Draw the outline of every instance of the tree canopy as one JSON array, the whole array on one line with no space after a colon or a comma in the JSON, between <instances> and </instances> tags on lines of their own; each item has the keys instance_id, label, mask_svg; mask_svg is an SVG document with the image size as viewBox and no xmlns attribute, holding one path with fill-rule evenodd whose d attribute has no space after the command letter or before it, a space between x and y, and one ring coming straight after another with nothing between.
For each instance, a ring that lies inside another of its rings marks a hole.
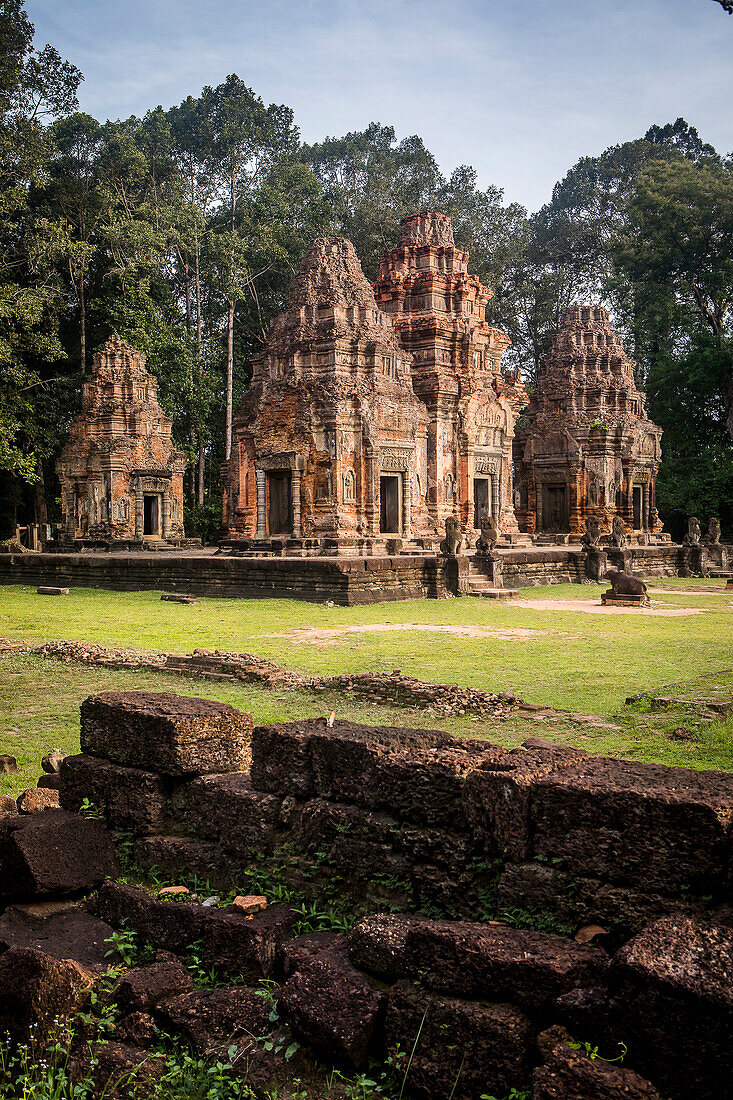
<instances>
[{"instance_id":1,"label":"tree canopy","mask_svg":"<svg viewBox=\"0 0 733 1100\"><path fill-rule=\"evenodd\" d=\"M608 304L649 394L651 414L665 430L657 503L677 532L690 509L733 525L733 320L733 161L719 154L683 119L651 126L643 136L578 161L555 186L550 202L533 216L494 185L483 187L470 163L445 175L418 134L399 139L392 126L373 121L364 129L305 146L288 105L266 103L235 74L167 110L154 106L141 117L104 122L78 111L76 94L83 75L50 45L36 51L23 0L0 0L0 472L0 535L8 535L17 519L41 521L60 515L54 468L95 350L113 330L147 354L180 445L187 451L186 522L191 533L214 533L220 518L219 464L228 453L233 410L250 379L250 360L262 345L270 320L285 304L288 285L311 239L324 232L350 237L369 278L377 277L380 254L395 245L403 215L431 207L452 215L456 243L470 252L470 269L495 291L487 317L512 337L506 363L521 369L530 387L564 309L575 299Z\"/></svg>"}]
</instances>

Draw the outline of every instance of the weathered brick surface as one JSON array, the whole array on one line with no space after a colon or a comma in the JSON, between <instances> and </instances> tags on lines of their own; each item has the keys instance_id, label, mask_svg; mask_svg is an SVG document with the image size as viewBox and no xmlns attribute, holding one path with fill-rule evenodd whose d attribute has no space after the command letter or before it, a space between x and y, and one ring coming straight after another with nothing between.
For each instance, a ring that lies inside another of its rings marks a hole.
<instances>
[{"instance_id":1,"label":"weathered brick surface","mask_svg":"<svg viewBox=\"0 0 733 1100\"><path fill-rule=\"evenodd\" d=\"M733 780L726 774L601 758L587 757L580 766L558 771L535 783L531 797L532 855L561 861L572 874L593 877L601 871L605 880L669 894L691 888L694 892L719 894L727 874L733 818Z\"/></svg>"},{"instance_id":2,"label":"weathered brick surface","mask_svg":"<svg viewBox=\"0 0 733 1100\"><path fill-rule=\"evenodd\" d=\"M199 1053L203 1053L214 1043L234 1043L253 1036L262 1037L273 1029L270 1021L271 1007L267 999L241 985L198 990L167 999L156 1006L156 1015L167 1029L186 1038Z\"/></svg>"},{"instance_id":3,"label":"weathered brick surface","mask_svg":"<svg viewBox=\"0 0 733 1100\"><path fill-rule=\"evenodd\" d=\"M251 757L252 720L249 716L226 704L168 693L130 692L107 692L87 698L81 706L81 746L83 752L104 757L118 764L139 767L172 777L200 773L240 771L248 767Z\"/></svg>"},{"instance_id":4,"label":"weathered brick surface","mask_svg":"<svg viewBox=\"0 0 733 1100\"><path fill-rule=\"evenodd\" d=\"M27 1042L31 1034L38 1043L56 1026L55 1021L61 1022L81 1007L92 980L90 973L69 960L58 960L38 948L14 946L0 956L0 1035L10 1034L12 1038Z\"/></svg>"},{"instance_id":5,"label":"weathered brick surface","mask_svg":"<svg viewBox=\"0 0 733 1100\"><path fill-rule=\"evenodd\" d=\"M601 949L554 935L474 922L435 921L424 919L373 917L357 925L349 942L352 960L367 969L372 958L381 973L388 964L395 968L390 977L420 977L421 982L436 991L468 997L485 997L493 1001L510 1001L530 1011L543 1009L556 997L575 988L597 984L605 979L608 958Z\"/></svg>"},{"instance_id":6,"label":"weathered brick surface","mask_svg":"<svg viewBox=\"0 0 733 1100\"><path fill-rule=\"evenodd\" d=\"M597 923L608 929L614 942L619 946L619 939L634 933L651 920L673 912L704 914L705 904L694 897L670 897L659 891L645 891L641 885L633 888L606 882L601 878L584 878L545 863L508 864L500 874L497 886L497 900L500 913L520 909L539 917L550 914L571 929L586 924ZM596 872L604 874L600 865Z\"/></svg>"},{"instance_id":7,"label":"weathered brick surface","mask_svg":"<svg viewBox=\"0 0 733 1100\"><path fill-rule=\"evenodd\" d=\"M135 1012L148 1012L162 1000L190 992L193 987L193 981L189 973L183 965L175 956L160 952L155 961L150 965L129 969L122 974L115 984L112 995L116 1003L124 1014Z\"/></svg>"},{"instance_id":8,"label":"weathered brick surface","mask_svg":"<svg viewBox=\"0 0 733 1100\"><path fill-rule=\"evenodd\" d=\"M449 998L423 990L406 981L399 981L390 990L385 1027L387 1054L393 1057L401 1051L405 1067L407 1088L416 1095L441 1100L451 1095L459 1100L473 1100L483 1092L504 1097L512 1087L520 1089L528 1084L533 1053L533 1029L529 1019L520 1011L508 1004L493 1004ZM407 1057L413 1059L407 1073Z\"/></svg>"},{"instance_id":9,"label":"weathered brick surface","mask_svg":"<svg viewBox=\"0 0 733 1100\"><path fill-rule=\"evenodd\" d=\"M660 1095L651 1083L630 1069L608 1063L603 1057L592 1059L583 1051L574 1049L562 1038L553 1038L552 1032L562 1033L562 1028L554 1028L540 1036L540 1047L545 1049L545 1065L535 1069L533 1076L532 1100L613 1100L661 1100Z\"/></svg>"},{"instance_id":10,"label":"weathered brick surface","mask_svg":"<svg viewBox=\"0 0 733 1100\"><path fill-rule=\"evenodd\" d=\"M253 788L249 774L244 771L230 774L200 777L177 786L172 798L173 815L186 822L187 828L203 839L219 840L229 848L245 848L249 845L255 851L265 851L272 847L278 822L282 799Z\"/></svg>"},{"instance_id":11,"label":"weathered brick surface","mask_svg":"<svg viewBox=\"0 0 733 1100\"><path fill-rule=\"evenodd\" d=\"M199 905L155 898L142 889L118 883L107 882L102 885L96 897L86 904L99 917L118 929L124 927L134 930L143 942L180 954L185 953L193 942L203 937L206 914L210 911Z\"/></svg>"},{"instance_id":12,"label":"weathered brick surface","mask_svg":"<svg viewBox=\"0 0 733 1100\"><path fill-rule=\"evenodd\" d=\"M526 858L530 843L530 806L531 792L540 778L573 766L584 758L584 754L578 750L558 746L554 748L516 749L499 756L470 772L466 778L464 789L465 814L474 834L483 841L486 854L490 856L499 855L512 862Z\"/></svg>"},{"instance_id":13,"label":"weathered brick surface","mask_svg":"<svg viewBox=\"0 0 733 1100\"><path fill-rule=\"evenodd\" d=\"M92 973L106 970L112 961L108 954L110 945L107 941L113 932L112 927L104 922L96 919L83 909L74 905L59 909L57 903L53 902L48 906L10 906L0 917L0 954L12 947L30 947L40 950L55 959L73 961Z\"/></svg>"},{"instance_id":14,"label":"weathered brick surface","mask_svg":"<svg viewBox=\"0 0 733 1100\"><path fill-rule=\"evenodd\" d=\"M61 766L60 798L63 809L78 812L85 799L91 802L96 809L102 812L111 827L141 833L162 831L165 822L169 787L164 778L152 771L145 771L136 767L124 767L94 756L82 754L66 757Z\"/></svg>"},{"instance_id":15,"label":"weathered brick surface","mask_svg":"<svg viewBox=\"0 0 733 1100\"><path fill-rule=\"evenodd\" d=\"M347 961L330 953L322 953L315 958L303 962L283 987L280 1005L293 1030L319 1053L329 1059L356 1069L363 1068L377 1032L387 995L352 968Z\"/></svg>"},{"instance_id":16,"label":"weathered brick surface","mask_svg":"<svg viewBox=\"0 0 733 1100\"><path fill-rule=\"evenodd\" d=\"M320 796L335 801L352 802L371 808L385 804L385 799L376 787L379 766L383 759L401 751L414 752L424 748L433 750L450 744L450 735L441 731L417 730L399 727L372 727L344 721L336 721L332 728L314 727L310 743L310 749L315 789ZM397 809L396 804L390 803L390 810Z\"/></svg>"},{"instance_id":17,"label":"weathered brick surface","mask_svg":"<svg viewBox=\"0 0 733 1100\"><path fill-rule=\"evenodd\" d=\"M647 927L622 948L613 959L610 972L612 1013L616 1029L628 1044L632 1064L651 1079L674 1100L718 1100L729 1091L733 1073L733 928L681 916L668 916Z\"/></svg>"},{"instance_id":18,"label":"weathered brick surface","mask_svg":"<svg viewBox=\"0 0 733 1100\"><path fill-rule=\"evenodd\" d=\"M330 728L324 718L256 727L253 733L251 776L253 786L258 790L307 798L315 794L334 801L354 802L367 808L374 808L375 793L371 788L377 765L382 757L405 750L440 747L450 744L450 735L439 731L413 730L396 727L374 727L338 720Z\"/></svg>"},{"instance_id":19,"label":"weathered brick surface","mask_svg":"<svg viewBox=\"0 0 733 1100\"><path fill-rule=\"evenodd\" d=\"M115 870L115 860L110 839L100 824L59 809L51 809L30 815L4 819L0 846L0 857L4 874L0 880L0 896L16 900L49 895L64 895L94 888Z\"/></svg>"},{"instance_id":20,"label":"weathered brick surface","mask_svg":"<svg viewBox=\"0 0 733 1100\"><path fill-rule=\"evenodd\" d=\"M313 779L309 751L309 722L266 725L256 726L253 731L252 743L251 782L255 789L284 796L293 795L303 798L311 797L314 793Z\"/></svg>"},{"instance_id":21,"label":"weathered brick surface","mask_svg":"<svg viewBox=\"0 0 733 1100\"><path fill-rule=\"evenodd\" d=\"M122 1042L112 1041L99 1044L89 1049L83 1048L74 1055L70 1063L70 1077L78 1083L89 1080L93 1094L100 1097L114 1095L121 1100L153 1100L160 1090L160 1082L165 1070L164 1062Z\"/></svg>"},{"instance_id":22,"label":"weathered brick surface","mask_svg":"<svg viewBox=\"0 0 733 1100\"><path fill-rule=\"evenodd\" d=\"M134 848L136 860L144 870L154 871L163 878L174 879L179 876L189 877L195 875L203 882L220 878L229 879L231 870L231 861L219 843L189 837L164 835L137 837Z\"/></svg>"},{"instance_id":23,"label":"weathered brick surface","mask_svg":"<svg viewBox=\"0 0 733 1100\"><path fill-rule=\"evenodd\" d=\"M507 755L505 750L479 741L454 748L451 744L397 753L379 760L376 767L370 794L376 805L387 807L400 819L424 825L447 828L457 832L467 831L468 823L463 813L462 797L467 775L477 767L490 766L495 762L502 762Z\"/></svg>"},{"instance_id":24,"label":"weathered brick surface","mask_svg":"<svg viewBox=\"0 0 733 1100\"><path fill-rule=\"evenodd\" d=\"M203 925L203 957L205 965L214 967L219 972L245 976L253 981L270 976L275 969L283 943L292 938L296 917L289 905L273 905L249 918L232 907L222 910L212 909L204 910L206 915Z\"/></svg>"}]
</instances>

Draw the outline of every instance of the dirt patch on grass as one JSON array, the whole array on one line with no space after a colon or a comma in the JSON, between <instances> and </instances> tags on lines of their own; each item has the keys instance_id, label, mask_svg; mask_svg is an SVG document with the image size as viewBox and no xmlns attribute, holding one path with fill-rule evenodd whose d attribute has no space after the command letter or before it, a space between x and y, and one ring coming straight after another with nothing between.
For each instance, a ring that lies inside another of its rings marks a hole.
<instances>
[{"instance_id":1,"label":"dirt patch on grass","mask_svg":"<svg viewBox=\"0 0 733 1100\"><path fill-rule=\"evenodd\" d=\"M396 632L444 633L460 637L483 637L514 641L527 641L537 636L560 633L552 630L520 628L494 628L476 625L428 624L424 623L378 623L329 628L308 628L258 635L253 637L272 638L285 638L289 640L323 646L334 644L345 635L368 633Z\"/></svg>"},{"instance_id":2,"label":"dirt patch on grass","mask_svg":"<svg viewBox=\"0 0 733 1100\"><path fill-rule=\"evenodd\" d=\"M588 600L523 599L516 602L513 606L536 610L561 611L579 611L593 614L610 615L626 615L654 617L675 617L696 615L705 613L706 609L696 608L631 608L608 606Z\"/></svg>"}]
</instances>

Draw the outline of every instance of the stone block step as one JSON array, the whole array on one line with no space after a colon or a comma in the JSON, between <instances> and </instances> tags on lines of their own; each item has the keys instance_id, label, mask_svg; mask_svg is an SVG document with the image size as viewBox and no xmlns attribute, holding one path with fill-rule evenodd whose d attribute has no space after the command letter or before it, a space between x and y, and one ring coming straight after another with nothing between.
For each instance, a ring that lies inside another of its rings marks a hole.
<instances>
[{"instance_id":1,"label":"stone block step","mask_svg":"<svg viewBox=\"0 0 733 1100\"><path fill-rule=\"evenodd\" d=\"M470 595L478 597L501 600L511 600L519 597L519 591L510 589L501 589L493 587L485 587L475 588L470 584L469 589Z\"/></svg>"},{"instance_id":2,"label":"stone block step","mask_svg":"<svg viewBox=\"0 0 733 1100\"><path fill-rule=\"evenodd\" d=\"M37 594L43 595L64 596L68 596L70 592L69 588L65 587L45 586L40 586L36 588Z\"/></svg>"}]
</instances>

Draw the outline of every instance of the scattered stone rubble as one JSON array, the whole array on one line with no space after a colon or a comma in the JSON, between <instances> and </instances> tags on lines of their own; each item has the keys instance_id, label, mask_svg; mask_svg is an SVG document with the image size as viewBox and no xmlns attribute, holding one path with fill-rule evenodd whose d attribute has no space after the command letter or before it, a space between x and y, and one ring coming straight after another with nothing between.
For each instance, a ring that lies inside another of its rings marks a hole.
<instances>
[{"instance_id":1,"label":"scattered stone rubble","mask_svg":"<svg viewBox=\"0 0 733 1100\"><path fill-rule=\"evenodd\" d=\"M304 688L316 692L345 692L376 702L401 706L416 706L444 715L470 713L502 718L515 708L524 708L524 704L510 692L493 693L452 685L434 684L403 676L398 670L388 674L367 673L328 677L307 677L283 668L264 658L249 654L195 649L192 654L181 655L137 652L81 642L56 641L34 646L21 646L10 643L11 651L67 662L74 662L117 669L148 668L214 680L258 683L270 688L291 690ZM0 642L0 653L4 651L6 643Z\"/></svg>"},{"instance_id":2,"label":"scattered stone rubble","mask_svg":"<svg viewBox=\"0 0 733 1100\"><path fill-rule=\"evenodd\" d=\"M315 1062L361 1072L370 1057L411 1057L405 1085L414 1098L468 1100L530 1088L533 1100L720 1100L733 1074L733 928L729 900L733 783L728 775L621 762L534 742L520 751L453 739L445 733L316 720L256 727L225 705L143 693L105 693L82 707L82 754L60 761L62 809L0 819L0 1025L19 1039L83 1008L105 963L102 948L115 929L126 928L158 952L151 963L122 971L112 993L120 1017L109 1044L96 1050L98 1085L129 1071L153 1090L165 1063L149 1054L156 1027L180 1037L202 1056L234 1044L238 1068L258 1098L299 1078L316 1096L327 1095ZM230 882L268 852L287 876L320 890L324 873L339 880L344 894L378 909L380 893L405 891L409 911L365 915L348 935L327 932L295 936L297 916L289 904L264 905L261 897L221 906L182 890L165 893L115 882L112 848L102 825L72 812L86 796L114 829L133 830L138 853L173 851L179 870L204 873L207 851ZM468 916L497 893L505 911L572 929L592 919L599 927L570 936ZM180 957L200 941L202 963L221 977L217 988L195 990ZM84 1044L72 1052L71 1069L80 1078L92 1067ZM270 981L278 1018L254 986ZM432 920L418 911L428 902L452 917ZM250 771L211 771L238 767L251 756ZM607 1062L626 1046L624 1065ZM302 1043L291 1064L282 1052Z\"/></svg>"}]
</instances>

